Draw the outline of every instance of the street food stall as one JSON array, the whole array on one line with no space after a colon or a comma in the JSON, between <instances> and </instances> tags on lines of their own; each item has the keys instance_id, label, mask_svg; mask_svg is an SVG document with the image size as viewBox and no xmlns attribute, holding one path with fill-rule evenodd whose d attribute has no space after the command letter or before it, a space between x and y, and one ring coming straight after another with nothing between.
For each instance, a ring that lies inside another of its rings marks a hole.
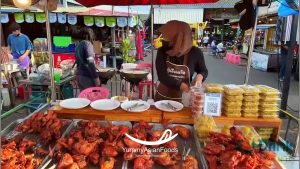
<instances>
[{"instance_id":1,"label":"street food stall","mask_svg":"<svg viewBox=\"0 0 300 169\"><path fill-rule=\"evenodd\" d=\"M240 85L206 84L202 87L198 86L192 87L189 97L183 98L182 102L188 103L185 106L179 102L168 100L154 102L150 100L133 100L126 96L115 96L111 98L106 94L103 99L94 100L96 95L82 95L81 97L62 100L57 100L52 90L52 102L45 105L25 118L16 120L1 131L1 151L2 155L1 168L7 169L14 168L98 168L105 169L122 168L143 168L148 169L155 168L206 169L214 169L222 167L233 168L237 167L244 168L262 168L276 169L295 168L299 166L299 159L290 155L278 144L280 140L279 133L282 122L277 116L277 105L280 98L279 90L263 85ZM126 80L136 86L150 71L130 69L122 69L119 74ZM100 1L84 1L80 2L88 6L99 5ZM53 61L51 49L49 47L50 65L53 69ZM135 5L125 1L119 1L116 5ZM52 69L51 78L51 86L55 88ZM1 119L8 116L11 112L1 114ZM141 1L137 4L153 4L147 1ZM185 1L182 2L199 3L204 1ZM102 4L110 4L118 1L109 1ZM172 3L181 3L178 0ZM293 152L298 152L296 147ZM160 0L155 3L161 4Z\"/></svg>"}]
</instances>

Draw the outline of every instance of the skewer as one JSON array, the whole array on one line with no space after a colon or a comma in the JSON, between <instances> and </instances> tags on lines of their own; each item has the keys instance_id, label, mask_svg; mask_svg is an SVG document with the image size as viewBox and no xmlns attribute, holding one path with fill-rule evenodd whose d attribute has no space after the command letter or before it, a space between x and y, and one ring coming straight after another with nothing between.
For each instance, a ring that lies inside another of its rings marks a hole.
<instances>
[{"instance_id":1,"label":"skewer","mask_svg":"<svg viewBox=\"0 0 300 169\"><path fill-rule=\"evenodd\" d=\"M49 159L41 168L41 169L45 169L50 163L52 160L53 159Z\"/></svg>"}]
</instances>

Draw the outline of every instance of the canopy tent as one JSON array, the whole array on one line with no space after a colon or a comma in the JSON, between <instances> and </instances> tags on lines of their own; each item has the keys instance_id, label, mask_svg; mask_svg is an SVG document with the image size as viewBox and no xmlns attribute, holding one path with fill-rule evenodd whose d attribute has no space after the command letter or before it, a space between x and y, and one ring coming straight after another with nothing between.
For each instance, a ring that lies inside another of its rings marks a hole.
<instances>
[{"instance_id":1,"label":"canopy tent","mask_svg":"<svg viewBox=\"0 0 300 169\"><path fill-rule=\"evenodd\" d=\"M178 4L189 4L208 3L214 3L218 1L216 0L75 0L79 3L85 6L90 7L101 5L108 5L123 6L142 5L159 5Z\"/></svg>"}]
</instances>

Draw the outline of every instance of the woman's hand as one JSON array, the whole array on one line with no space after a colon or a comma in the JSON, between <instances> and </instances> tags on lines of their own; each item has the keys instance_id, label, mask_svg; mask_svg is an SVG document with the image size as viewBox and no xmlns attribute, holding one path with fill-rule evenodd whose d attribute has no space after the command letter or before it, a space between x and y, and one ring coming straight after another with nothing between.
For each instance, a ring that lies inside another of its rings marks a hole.
<instances>
[{"instance_id":1,"label":"woman's hand","mask_svg":"<svg viewBox=\"0 0 300 169\"><path fill-rule=\"evenodd\" d=\"M197 74L193 82L193 85L196 85L198 82L198 84L202 84L203 82L203 76L201 74Z\"/></svg>"},{"instance_id":2,"label":"woman's hand","mask_svg":"<svg viewBox=\"0 0 300 169\"><path fill-rule=\"evenodd\" d=\"M189 85L183 82L182 82L180 86L180 90L184 92L188 92L190 89Z\"/></svg>"}]
</instances>

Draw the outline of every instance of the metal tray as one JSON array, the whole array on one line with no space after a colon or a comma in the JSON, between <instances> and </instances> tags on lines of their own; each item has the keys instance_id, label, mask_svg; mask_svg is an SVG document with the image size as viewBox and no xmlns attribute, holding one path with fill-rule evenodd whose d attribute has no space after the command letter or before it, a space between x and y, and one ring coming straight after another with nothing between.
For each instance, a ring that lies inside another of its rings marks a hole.
<instances>
[{"instance_id":1,"label":"metal tray","mask_svg":"<svg viewBox=\"0 0 300 169\"><path fill-rule=\"evenodd\" d=\"M193 155L198 161L198 165L199 169L203 169L203 160L198 151L198 150L195 139L195 133L193 127L189 125L176 124L175 124L168 125L168 128L171 128L179 125L185 127L191 131L191 135L189 139L185 140L178 136L175 139L176 142L178 146L178 150L181 154L183 152L183 148L185 144L186 149L191 148L189 155ZM159 123L150 123L148 124L153 125L152 131L157 130L163 130L163 126ZM153 168L156 169L165 169L166 167L159 165L155 162L154 163ZM133 161L129 161L128 164L127 168L129 169L133 169Z\"/></svg>"},{"instance_id":2,"label":"metal tray","mask_svg":"<svg viewBox=\"0 0 300 169\"><path fill-rule=\"evenodd\" d=\"M78 128L78 127L77 123L82 120L80 119L75 119L69 126L65 132L62 136L61 138L65 138L69 135L71 131ZM40 169L56 168L57 162L53 161L54 160L49 161L49 157L47 160L44 160L41 166L42 166ZM125 162L123 159L123 158L124 157L119 155L116 159L116 163L114 168L120 169L124 167L123 166ZM131 130L132 126L131 122L127 121L112 121L110 122L114 125L125 125L129 127ZM97 166L90 163L89 163L86 169L99 169L99 168L98 164ZM96 122L102 126L107 126L109 122L107 121L98 121ZM56 150L55 146L54 148L54 152ZM89 120L85 120L83 121L87 121Z\"/></svg>"},{"instance_id":3,"label":"metal tray","mask_svg":"<svg viewBox=\"0 0 300 169\"><path fill-rule=\"evenodd\" d=\"M41 147L46 150L48 150L50 145L50 147L54 147L55 143L56 142L53 142L49 144L43 144L43 141L40 139L39 134L30 133L26 133L15 131L15 128L20 125L26 120L28 119L34 114L48 107L48 105L45 105L40 109L34 112L25 118L23 119L19 119L13 122L9 125L3 130L1 132L1 136L5 137L8 140L13 139L11 138L17 137L26 138L34 141L37 143L34 147L33 149L36 149ZM72 120L66 119L60 119L63 120L65 124L62 128L61 132L62 134L63 135L69 126L71 124ZM49 159L49 155L45 155L47 156L39 156L42 160L41 165L37 168L39 168Z\"/></svg>"}]
</instances>

